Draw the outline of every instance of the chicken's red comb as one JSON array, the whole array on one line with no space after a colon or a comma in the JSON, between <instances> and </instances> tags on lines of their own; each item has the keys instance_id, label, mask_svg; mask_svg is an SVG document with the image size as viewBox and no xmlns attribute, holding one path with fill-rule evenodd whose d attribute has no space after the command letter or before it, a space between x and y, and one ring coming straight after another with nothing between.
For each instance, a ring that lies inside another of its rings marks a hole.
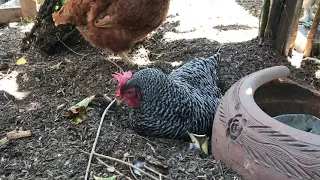
<instances>
[{"instance_id":1,"label":"chicken's red comb","mask_svg":"<svg viewBox=\"0 0 320 180\"><path fill-rule=\"evenodd\" d=\"M120 73L116 73L111 75L118 81L119 85L119 86L123 86L128 80L129 79L132 77L132 72L128 71L129 72Z\"/></svg>"}]
</instances>

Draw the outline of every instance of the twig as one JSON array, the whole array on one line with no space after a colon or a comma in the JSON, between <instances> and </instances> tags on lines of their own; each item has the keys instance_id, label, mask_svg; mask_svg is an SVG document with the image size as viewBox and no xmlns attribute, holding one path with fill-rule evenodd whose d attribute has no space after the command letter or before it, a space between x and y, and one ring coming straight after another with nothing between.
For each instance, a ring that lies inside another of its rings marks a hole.
<instances>
[{"instance_id":1,"label":"twig","mask_svg":"<svg viewBox=\"0 0 320 180\"><path fill-rule=\"evenodd\" d=\"M0 148L4 147L4 145L6 145L9 141L10 140L6 137L5 137L1 139L0 140Z\"/></svg>"},{"instance_id":2,"label":"twig","mask_svg":"<svg viewBox=\"0 0 320 180\"><path fill-rule=\"evenodd\" d=\"M9 140L23 138L21 137L26 137L31 136L31 131L29 130L25 131L19 130L14 130L12 131L7 133L7 137Z\"/></svg>"},{"instance_id":3,"label":"twig","mask_svg":"<svg viewBox=\"0 0 320 180\"><path fill-rule=\"evenodd\" d=\"M101 155L103 154L94 153L94 155L104 158L111 160L116 161L120 163L124 164L138 170L139 171L152 179L156 180L160 180L158 178L146 172L130 163L123 161L109 156Z\"/></svg>"},{"instance_id":4,"label":"twig","mask_svg":"<svg viewBox=\"0 0 320 180\"><path fill-rule=\"evenodd\" d=\"M113 64L118 68L120 69L121 73L124 73L124 71L119 65L112 61L106 58L105 57L106 60Z\"/></svg>"},{"instance_id":5,"label":"twig","mask_svg":"<svg viewBox=\"0 0 320 180\"><path fill-rule=\"evenodd\" d=\"M10 99L7 97L5 92L3 92L3 96L9 101Z\"/></svg>"},{"instance_id":6,"label":"twig","mask_svg":"<svg viewBox=\"0 0 320 180\"><path fill-rule=\"evenodd\" d=\"M31 131L29 130L25 131L19 130L14 130L9 132L8 132L4 138L0 139L0 148L7 144L10 140L18 139L20 138L27 137L31 136Z\"/></svg>"},{"instance_id":7,"label":"twig","mask_svg":"<svg viewBox=\"0 0 320 180\"><path fill-rule=\"evenodd\" d=\"M220 51L223 45L221 42L219 45L218 51L217 49L216 53L220 53Z\"/></svg>"},{"instance_id":8,"label":"twig","mask_svg":"<svg viewBox=\"0 0 320 180\"><path fill-rule=\"evenodd\" d=\"M131 166L129 166L130 171L133 176L135 179L136 180L138 180L137 176L135 175ZM129 157L128 158L128 162L131 164Z\"/></svg>"},{"instance_id":9,"label":"twig","mask_svg":"<svg viewBox=\"0 0 320 180\"><path fill-rule=\"evenodd\" d=\"M163 173L158 172L155 170L145 165L144 164L144 168L154 173L159 175L159 179L161 180L163 176L165 178L166 178L168 177L162 174Z\"/></svg>"},{"instance_id":10,"label":"twig","mask_svg":"<svg viewBox=\"0 0 320 180\"><path fill-rule=\"evenodd\" d=\"M108 110L113 104L116 100L115 98L107 107L103 113L102 118L101 116L100 124L98 128L95 140L93 144L93 145L90 155L87 167L85 176L85 180L89 179L88 178L90 167L90 166L92 159L94 153L95 155L95 147L96 147L100 132L103 122L105 116Z\"/></svg>"},{"instance_id":11,"label":"twig","mask_svg":"<svg viewBox=\"0 0 320 180\"><path fill-rule=\"evenodd\" d=\"M126 179L131 180L133 180L131 178L126 176L122 173L119 171L115 169L114 172L115 172L120 176L124 176ZM95 158L102 164L108 168L113 167L107 164L97 157Z\"/></svg>"},{"instance_id":12,"label":"twig","mask_svg":"<svg viewBox=\"0 0 320 180\"><path fill-rule=\"evenodd\" d=\"M76 52L70 48L57 36L58 40L68 49L74 53L80 56L83 56L84 57L88 55L89 54L81 54Z\"/></svg>"},{"instance_id":13,"label":"twig","mask_svg":"<svg viewBox=\"0 0 320 180\"><path fill-rule=\"evenodd\" d=\"M146 144L150 147L154 154L156 154L155 148L149 143L147 142Z\"/></svg>"}]
</instances>

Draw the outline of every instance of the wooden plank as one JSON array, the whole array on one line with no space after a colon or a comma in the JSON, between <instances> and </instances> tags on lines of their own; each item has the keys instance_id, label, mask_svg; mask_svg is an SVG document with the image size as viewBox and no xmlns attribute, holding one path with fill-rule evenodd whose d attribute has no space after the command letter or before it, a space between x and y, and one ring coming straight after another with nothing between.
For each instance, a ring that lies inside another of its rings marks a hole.
<instances>
[{"instance_id":1,"label":"wooden plank","mask_svg":"<svg viewBox=\"0 0 320 180\"><path fill-rule=\"evenodd\" d=\"M37 12L37 6L35 1L31 0L20 0L20 3L22 12L22 16L24 17L28 17L30 19L35 19Z\"/></svg>"},{"instance_id":2,"label":"wooden plank","mask_svg":"<svg viewBox=\"0 0 320 180\"><path fill-rule=\"evenodd\" d=\"M277 29L275 41L275 46L277 51L286 56L288 56L289 49L293 33L294 28L296 24L296 21L300 13L302 5L302 0L284 0L284 5L285 5L282 11L278 29Z\"/></svg>"},{"instance_id":3,"label":"wooden plank","mask_svg":"<svg viewBox=\"0 0 320 180\"><path fill-rule=\"evenodd\" d=\"M22 12L20 7L18 7L16 8L0 9L0 24L8 23L13 22L19 22L21 21L20 17L22 16Z\"/></svg>"}]
</instances>

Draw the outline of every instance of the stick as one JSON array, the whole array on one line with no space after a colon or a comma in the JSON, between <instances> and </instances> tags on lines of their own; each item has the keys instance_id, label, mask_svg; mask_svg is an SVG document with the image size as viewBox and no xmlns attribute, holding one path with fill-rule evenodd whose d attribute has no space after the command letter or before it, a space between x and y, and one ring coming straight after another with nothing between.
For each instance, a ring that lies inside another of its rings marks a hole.
<instances>
[{"instance_id":1,"label":"stick","mask_svg":"<svg viewBox=\"0 0 320 180\"><path fill-rule=\"evenodd\" d=\"M131 180L133 180L131 178L126 176L122 173L118 171L115 169L114 172L115 172L120 176L124 176L126 179ZM108 168L113 167L107 164L97 157L95 158L102 164Z\"/></svg>"},{"instance_id":2,"label":"stick","mask_svg":"<svg viewBox=\"0 0 320 180\"><path fill-rule=\"evenodd\" d=\"M136 169L142 173L146 175L152 179L156 180L160 180L158 178L150 174L135 166L129 163L115 158L109 156L101 155L103 154L94 153L94 155L104 158L118 162L124 164L133 168Z\"/></svg>"},{"instance_id":3,"label":"stick","mask_svg":"<svg viewBox=\"0 0 320 180\"><path fill-rule=\"evenodd\" d=\"M155 170L145 165L144 164L144 168L154 173L159 175L160 180L162 179L162 177L166 178L168 177L162 174L163 173L158 172Z\"/></svg>"},{"instance_id":4,"label":"stick","mask_svg":"<svg viewBox=\"0 0 320 180\"><path fill-rule=\"evenodd\" d=\"M23 137L27 137L31 136L31 131L29 130L25 131L19 130L14 130L9 132L8 132L4 138L0 139L0 148L7 144L10 140L18 139Z\"/></svg>"},{"instance_id":5,"label":"stick","mask_svg":"<svg viewBox=\"0 0 320 180\"><path fill-rule=\"evenodd\" d=\"M264 36L268 21L269 16L270 4L270 0L265 0L264 3L262 12L261 23L259 23L260 28L259 31L259 45L261 45L264 39Z\"/></svg>"},{"instance_id":6,"label":"stick","mask_svg":"<svg viewBox=\"0 0 320 180\"><path fill-rule=\"evenodd\" d=\"M220 51L223 45L221 42L219 45L218 51L217 49L216 53L220 53Z\"/></svg>"},{"instance_id":7,"label":"stick","mask_svg":"<svg viewBox=\"0 0 320 180\"><path fill-rule=\"evenodd\" d=\"M103 123L104 118L108 110L116 100L115 98L107 107L103 113L102 118L101 116L100 124L98 128L95 140L91 151L87 167L85 176L85 180L89 179L88 178L90 167L90 166L92 159L94 153L95 155L95 150L99 136L101 128L101 127Z\"/></svg>"},{"instance_id":8,"label":"stick","mask_svg":"<svg viewBox=\"0 0 320 180\"><path fill-rule=\"evenodd\" d=\"M309 57L311 53L312 45L317 31L319 22L320 20L320 8L318 8L316 13L311 27L307 37L307 43L304 51L304 55L302 56L306 57ZM320 6L320 2L319 0L319 4Z\"/></svg>"},{"instance_id":9,"label":"stick","mask_svg":"<svg viewBox=\"0 0 320 180\"><path fill-rule=\"evenodd\" d=\"M106 60L113 64L118 68L119 68L121 73L124 73L124 71L119 65L114 62L110 60L105 58L105 60Z\"/></svg>"},{"instance_id":10,"label":"stick","mask_svg":"<svg viewBox=\"0 0 320 180\"><path fill-rule=\"evenodd\" d=\"M0 139L0 148L1 148L9 142L9 139L7 137L3 137L5 138Z\"/></svg>"},{"instance_id":11,"label":"stick","mask_svg":"<svg viewBox=\"0 0 320 180\"><path fill-rule=\"evenodd\" d=\"M89 55L87 54L81 54L76 52L70 48L57 36L58 40L68 49L74 53L80 56L84 56L82 57Z\"/></svg>"},{"instance_id":12,"label":"stick","mask_svg":"<svg viewBox=\"0 0 320 180\"><path fill-rule=\"evenodd\" d=\"M135 180L139 180L135 174L134 173L131 166L129 166L130 171L133 176L135 179ZM128 158L128 162L131 164L129 157Z\"/></svg>"},{"instance_id":13,"label":"stick","mask_svg":"<svg viewBox=\"0 0 320 180\"><path fill-rule=\"evenodd\" d=\"M17 139L24 137L28 137L31 136L31 132L30 130L24 131L18 130L14 130L12 131L7 133L7 136L8 140Z\"/></svg>"},{"instance_id":14,"label":"stick","mask_svg":"<svg viewBox=\"0 0 320 180\"><path fill-rule=\"evenodd\" d=\"M294 48L296 37L297 39L298 28L299 22L299 18L297 18L297 20L294 30L292 38L289 49L289 51L288 55L291 57L292 57L292 53Z\"/></svg>"}]
</instances>

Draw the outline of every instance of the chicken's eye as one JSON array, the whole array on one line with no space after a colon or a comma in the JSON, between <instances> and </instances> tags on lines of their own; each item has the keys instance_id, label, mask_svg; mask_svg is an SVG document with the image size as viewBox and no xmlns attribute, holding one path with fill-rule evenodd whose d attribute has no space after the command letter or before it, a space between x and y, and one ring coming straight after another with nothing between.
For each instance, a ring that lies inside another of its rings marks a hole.
<instances>
[{"instance_id":1,"label":"chicken's eye","mask_svg":"<svg viewBox=\"0 0 320 180\"><path fill-rule=\"evenodd\" d=\"M131 91L126 92L130 94L131 94Z\"/></svg>"}]
</instances>

